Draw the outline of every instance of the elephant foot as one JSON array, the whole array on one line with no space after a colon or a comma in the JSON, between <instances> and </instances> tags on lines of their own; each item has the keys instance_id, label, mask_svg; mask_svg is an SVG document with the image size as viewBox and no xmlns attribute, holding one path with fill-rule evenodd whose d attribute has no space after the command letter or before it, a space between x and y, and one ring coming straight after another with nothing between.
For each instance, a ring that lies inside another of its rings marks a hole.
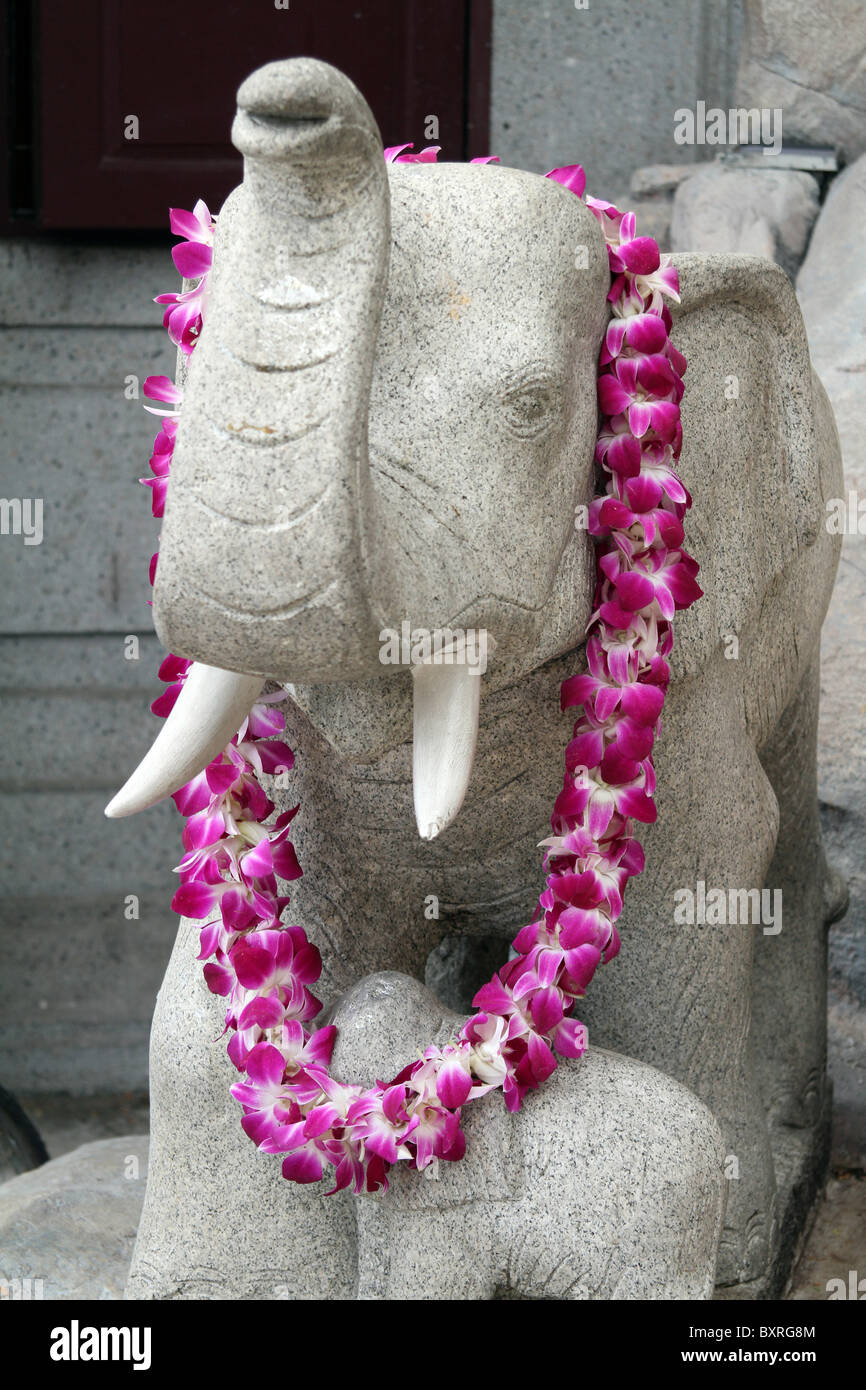
<instances>
[{"instance_id":1,"label":"elephant foot","mask_svg":"<svg viewBox=\"0 0 866 1390\"><path fill-rule=\"evenodd\" d=\"M300 1191L281 1177L279 1157L259 1152L237 1126L237 1114L207 1114L203 1105L198 1116L190 1109L191 1134L180 1128L176 1136L155 1128L145 1201L124 1298L149 1301L278 1300L305 1298L347 1299L353 1296L355 1264L354 1216L349 1196L324 1197L324 1183Z\"/></svg>"},{"instance_id":2,"label":"elephant foot","mask_svg":"<svg viewBox=\"0 0 866 1390\"><path fill-rule=\"evenodd\" d=\"M828 862L822 886L823 920L826 926L831 925L846 915L849 906L850 896L848 884L841 872Z\"/></svg>"},{"instance_id":3,"label":"elephant foot","mask_svg":"<svg viewBox=\"0 0 866 1390\"><path fill-rule=\"evenodd\" d=\"M728 1191L725 1223L720 1240L715 1283L724 1286L751 1282L764 1276L771 1262L775 1249L777 1230L777 1198L773 1165L767 1134L763 1131L756 1142L749 1146L744 1135L735 1145L739 1153L730 1152L726 1155L724 1168Z\"/></svg>"},{"instance_id":4,"label":"elephant foot","mask_svg":"<svg viewBox=\"0 0 866 1390\"><path fill-rule=\"evenodd\" d=\"M429 1177L396 1164L386 1195L357 1201L358 1300L459 1300L698 1299L711 1297L725 1197L722 1136L709 1110L681 1084L643 1063L593 1048L580 1062L563 1062L542 1088L529 1094L518 1114L508 1114L497 1091L463 1108L462 1119L467 1141L466 1157L457 1163L440 1163ZM366 978L343 996L331 1013L339 1030L333 1072L357 1081L391 1075L433 1040L443 1040L459 1021L418 981L391 972Z\"/></svg>"},{"instance_id":5,"label":"elephant foot","mask_svg":"<svg viewBox=\"0 0 866 1390\"><path fill-rule=\"evenodd\" d=\"M770 1264L775 1245L776 1229L776 1201L774 1193L767 1208L754 1210L743 1220L730 1224L726 1221L720 1238L716 1277L717 1284L722 1287L741 1284L747 1284L764 1276Z\"/></svg>"},{"instance_id":6,"label":"elephant foot","mask_svg":"<svg viewBox=\"0 0 866 1390\"><path fill-rule=\"evenodd\" d=\"M772 1090L765 1096L768 1120L772 1127L784 1127L798 1129L808 1129L817 1124L825 1105L827 1079L823 1059L807 1072L803 1080L782 1076L777 1078Z\"/></svg>"},{"instance_id":7,"label":"elephant foot","mask_svg":"<svg viewBox=\"0 0 866 1390\"><path fill-rule=\"evenodd\" d=\"M300 1189L282 1179L279 1156L260 1153L240 1127L240 1108L228 1090L237 1076L220 1037L225 1003L207 990L195 952L199 923L183 920L155 1011L150 1054L152 1132L146 1194L125 1297L146 1300L352 1298L355 1284L355 1242L353 1201L345 1192L326 1199L323 1184Z\"/></svg>"}]
</instances>

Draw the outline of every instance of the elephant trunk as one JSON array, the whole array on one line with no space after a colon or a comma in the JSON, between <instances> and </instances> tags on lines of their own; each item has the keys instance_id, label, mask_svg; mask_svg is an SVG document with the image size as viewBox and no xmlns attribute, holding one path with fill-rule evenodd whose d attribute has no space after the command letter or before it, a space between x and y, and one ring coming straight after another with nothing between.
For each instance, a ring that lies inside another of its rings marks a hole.
<instances>
[{"instance_id":1,"label":"elephant trunk","mask_svg":"<svg viewBox=\"0 0 866 1390\"><path fill-rule=\"evenodd\" d=\"M242 84L231 138L244 157L244 179L219 214L204 328L190 364L173 458L154 594L156 632L167 649L197 662L186 691L146 759L106 809L111 817L133 814L170 794L218 753L241 722L266 677L298 684L360 680L382 674L362 542L364 517L370 515L367 422L376 342L387 276L390 235L389 190L380 134L369 108L349 79L324 62L299 59L265 65ZM464 666L436 666L416 671L414 775L418 833L432 839L456 816L468 784L478 732L479 682Z\"/></svg>"},{"instance_id":2,"label":"elephant trunk","mask_svg":"<svg viewBox=\"0 0 866 1390\"><path fill-rule=\"evenodd\" d=\"M205 327L190 364L168 493L154 600L156 630L168 649L210 665L297 682L357 679L380 671L376 635L366 599L360 521L368 487L367 418L374 353L386 277L390 233L387 173L375 118L351 82L325 63L303 59L267 64L241 85L232 137L245 159L243 180L219 216Z\"/></svg>"}]
</instances>

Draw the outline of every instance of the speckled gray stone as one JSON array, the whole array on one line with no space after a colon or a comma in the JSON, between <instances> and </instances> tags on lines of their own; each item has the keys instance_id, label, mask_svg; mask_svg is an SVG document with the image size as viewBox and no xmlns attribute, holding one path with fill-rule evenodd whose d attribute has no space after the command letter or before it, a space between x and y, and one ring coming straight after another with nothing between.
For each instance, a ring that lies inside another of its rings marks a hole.
<instances>
[{"instance_id":1,"label":"speckled gray stone","mask_svg":"<svg viewBox=\"0 0 866 1390\"><path fill-rule=\"evenodd\" d=\"M706 166L698 163L684 165L662 164L649 165L635 170L632 175L627 206L636 216L639 234L653 236L663 253L671 250L671 222L674 194L683 181L692 177Z\"/></svg>"},{"instance_id":2,"label":"speckled gray stone","mask_svg":"<svg viewBox=\"0 0 866 1390\"><path fill-rule=\"evenodd\" d=\"M158 532L143 488L136 493L136 480L145 474L155 432L154 418L143 411L141 386L148 375L171 372L173 353L159 328L121 333L107 328L52 327L35 330L18 327L4 331L0 408L4 423L4 448L0 474L0 496L42 500L42 541L26 545L23 535L0 535L5 594L0 622L2 633L57 634L145 631L151 626L146 575ZM137 397L125 398L128 376L137 380ZM155 275L150 289L165 283Z\"/></svg>"},{"instance_id":3,"label":"speckled gray stone","mask_svg":"<svg viewBox=\"0 0 866 1390\"><path fill-rule=\"evenodd\" d=\"M34 327L82 327L159 328L164 310L153 302L153 285L162 283L166 275L166 257L171 241L166 213L165 245L144 247L128 245L82 244L50 237L4 240L0 249L0 324L7 328L25 328L32 334ZM85 369L94 372L103 366L98 357L87 356Z\"/></svg>"},{"instance_id":4,"label":"speckled gray stone","mask_svg":"<svg viewBox=\"0 0 866 1390\"><path fill-rule=\"evenodd\" d=\"M782 109L785 141L789 143L836 147L848 163L866 149L866 31L861 0L816 0L805 6L798 0L745 0L745 22L735 100L738 106Z\"/></svg>"},{"instance_id":5,"label":"speckled gray stone","mask_svg":"<svg viewBox=\"0 0 866 1390\"><path fill-rule=\"evenodd\" d=\"M385 1197L364 1197L357 1203L358 1257L357 1298L362 1300L617 1299L705 1299L711 1296L715 1253L726 1193L722 1172L724 1149L718 1128L708 1110L684 1087L649 1066L595 1048L580 1063L560 1067L545 1086L528 1097L518 1115L509 1117L497 1093L472 1104L463 1113L469 1153L459 1164L439 1163L426 1177L397 1171ZM405 975L385 974L367 978L346 994L332 1017L340 1030L333 1070L340 1076L392 1075L404 1060L436 1038L444 1041L462 1019L445 1011L431 993Z\"/></svg>"},{"instance_id":6,"label":"speckled gray stone","mask_svg":"<svg viewBox=\"0 0 866 1390\"><path fill-rule=\"evenodd\" d=\"M851 910L830 934L830 973L842 1033L849 1031L841 1022L850 1011L852 1040L866 1032L866 882L863 847L866 842L866 704L863 697L866 654L866 442L862 425L866 408L866 282L863 229L866 224L866 154L834 180L813 234L808 254L798 278L798 293L808 332L812 358L826 388L838 424L844 467L844 486L837 496L844 504L846 532L843 537L839 575L823 632L821 710L818 735L818 784L829 853L847 871L851 892ZM845 1149L853 1159L858 1157L856 1118Z\"/></svg>"},{"instance_id":7,"label":"speckled gray stone","mask_svg":"<svg viewBox=\"0 0 866 1390\"><path fill-rule=\"evenodd\" d=\"M119 825L110 856L104 855L104 803L114 784L114 766L144 754L160 722L149 713L161 653L153 634L140 637L139 660L126 660L131 634L0 638L0 693L5 733L0 754L0 809L19 829L0 846L3 904L0 913L0 1050L5 1075L22 1091L83 1092L146 1089L148 1039L154 998L177 930L166 907L177 881L172 871L181 850L179 818L169 803L146 820Z\"/></svg>"},{"instance_id":8,"label":"speckled gray stone","mask_svg":"<svg viewBox=\"0 0 866 1390\"><path fill-rule=\"evenodd\" d=\"M104 836L102 808L118 765L146 748L158 723L148 713L159 659L148 602L147 566L157 542L159 524L151 515L150 494L135 481L145 473L157 422L142 409L145 376L172 372L174 350L160 326L163 310L152 297L173 287L167 219L162 247L91 245L56 237L4 240L0 248L0 412L4 427L0 496L43 499L43 544L26 546L18 535L0 535L3 594L0 638L0 701L5 715L0 777L5 812L20 828L0 852L4 896L0 920L0 1048L4 1076L20 1088L82 1092L145 1088L152 1003L177 928L165 908L180 839L176 818L168 806L150 828L130 826L107 857L91 853ZM141 640L140 661L124 660L125 637L137 633ZM139 919L124 919L124 898L140 897ZM59 878L49 886L45 878L56 866Z\"/></svg>"},{"instance_id":9,"label":"speckled gray stone","mask_svg":"<svg viewBox=\"0 0 866 1390\"><path fill-rule=\"evenodd\" d=\"M700 169L701 165L653 164L636 169L632 174L630 192L633 197L639 198L669 195L673 196L677 189L684 180L693 177Z\"/></svg>"},{"instance_id":10,"label":"speckled gray stone","mask_svg":"<svg viewBox=\"0 0 866 1390\"><path fill-rule=\"evenodd\" d=\"M802 259L819 206L817 179L802 171L763 169L736 170L716 163L680 183L674 196L671 223L671 249L698 252L738 252L761 255L775 260L793 277Z\"/></svg>"},{"instance_id":11,"label":"speckled gray stone","mask_svg":"<svg viewBox=\"0 0 866 1390\"><path fill-rule=\"evenodd\" d=\"M250 668L286 680L299 661L286 733L299 758L279 803L302 805L293 829L305 876L293 886L293 913L321 948L328 1001L377 971L399 971L413 979L394 985L394 1022L417 1020L418 983L431 950L449 930L506 940L526 921L542 883L539 848L558 787L570 723L558 713L558 682L583 664L577 644L591 604L591 557L585 533L570 535L573 506L591 490L595 359L603 318L606 274L597 234L578 200L550 183L505 169L415 166L391 172L392 253L371 385L369 477L362 445L354 472L331 440L318 467L341 478L357 503L334 505L328 535L315 547L287 522L282 476L253 460L238 487L227 445L215 465L209 409L261 426L286 408L264 372L203 371L239 313L232 351L255 352L262 367L274 345L225 279L244 245L269 259L252 199L258 174L221 223L217 242L213 317L193 360L181 487L175 517L189 516L194 487L217 488L242 525L215 524L203 549L189 520L167 529L161 563L168 576L158 619L191 657L233 666L256 645ZM814 816L814 665L839 545L824 527L824 500L840 488L839 447L825 395L811 371L801 317L786 273L761 257L682 254L674 339L687 356L682 475L694 498L686 544L700 562L706 597L677 621L672 684L657 750L659 822L644 833L648 870L628 888L620 957L598 972L582 1011L594 1040L664 1071L709 1106L722 1130L729 1182L717 1277L727 1287L758 1284L777 1259L785 1195L776 1193L772 1128L800 1124L807 1154L822 1154L825 1033L824 932L826 867ZM193 923L182 927L158 1006L152 1039L153 1169L128 1293L135 1297L264 1297L357 1296L353 1199L285 1188L277 1161L258 1155L240 1131L219 1034L221 1007L201 983ZM357 680L359 665L376 660L375 622L386 601L430 626L453 625L458 614L483 615L499 645L483 684L477 762L461 815L432 843L414 835L411 805L411 677L406 672ZM785 921L772 937L750 924L721 927L674 925L675 891L706 886L782 890ZM551 1100L540 1096L517 1123L531 1149L607 1068L625 1079L638 1062L604 1058L558 1072ZM337 588L339 613L317 647L315 624L266 624L263 614L284 604L291 566ZM361 214L351 313L377 320L378 241ZM528 1297L624 1296L638 1287L600 1268L590 1228L586 1235L586 1279ZM643 1287L668 1298L682 1273L646 1210ZM324 416L366 408L334 366L305 408ZM617 1107L632 1104L626 1078L605 1120L607 1169L593 1175L605 1187L620 1160ZM228 587L239 605L258 603L260 616L206 617L200 594ZM284 527L278 574L250 529L268 527L268 479L276 490L269 518ZM338 353L361 381L374 340L350 339ZM484 1298L502 1289L500 1258L485 1246ZM701 1150L699 1109L676 1132L686 1154ZM297 361L316 339L299 310L291 343ZM363 592L343 661L339 650L354 582ZM309 171L300 190L290 173L282 186L288 209L315 187ZM368 1023L355 1058L374 1057L380 1025ZM603 1231L614 1231L598 1190L585 1196ZM466 1209L457 1197L448 1223L461 1250ZM758 1000L775 983L773 1009L751 1008L755 968ZM514 408L514 377L533 383L529 401ZM339 555L363 555L363 570L339 574ZM302 114L281 71L278 98ZM574 246L582 238L590 271L575 268ZM373 204L383 218L383 187L372 172ZM440 1297L433 1266L416 1283ZM653 1104L681 1113L662 1089ZM509 1173L512 1183L531 1161L523 1156ZM638 1142L656 1144L655 1120ZM276 200L280 164L267 174ZM340 79L335 101L351 104Z\"/></svg>"},{"instance_id":12,"label":"speckled gray stone","mask_svg":"<svg viewBox=\"0 0 866 1390\"><path fill-rule=\"evenodd\" d=\"M135 1135L92 1142L0 1185L0 1298L28 1297L62 1300L112 1300L122 1296L143 1198L147 1173L148 1137Z\"/></svg>"},{"instance_id":13,"label":"speckled gray stone","mask_svg":"<svg viewBox=\"0 0 866 1390\"><path fill-rule=\"evenodd\" d=\"M457 626L491 631L497 642L496 679L501 683L574 645L581 637L593 581L589 537L574 530L574 507L591 497L591 446L597 422L592 386L605 311L606 257L598 225L583 203L556 183L497 166L390 166L390 185L369 110L358 149L359 95L334 79L336 111L317 138L346 144L318 150L309 131L286 128L284 159L247 151L245 181L220 216L208 320L189 370L162 535L154 602L156 629L168 649L220 665L302 683L381 677L378 634L384 628ZM297 67L297 110L306 109L305 68ZM523 525L503 525L505 498ZM319 221L310 222L309 202L319 207Z\"/></svg>"},{"instance_id":14,"label":"speckled gray stone","mask_svg":"<svg viewBox=\"0 0 866 1390\"><path fill-rule=\"evenodd\" d=\"M577 160L587 169L590 192L622 206L632 170L651 163L688 163L708 153L707 147L684 146L675 142L676 111L704 101L708 108L731 105L741 20L739 0L669 0L663 5L622 0L589 0L580 8L570 0L527 4L525 0L496 0L493 13L490 149L471 149L470 154L497 153L506 164L539 172ZM675 36L676 56L672 62L672 42Z\"/></svg>"}]
</instances>

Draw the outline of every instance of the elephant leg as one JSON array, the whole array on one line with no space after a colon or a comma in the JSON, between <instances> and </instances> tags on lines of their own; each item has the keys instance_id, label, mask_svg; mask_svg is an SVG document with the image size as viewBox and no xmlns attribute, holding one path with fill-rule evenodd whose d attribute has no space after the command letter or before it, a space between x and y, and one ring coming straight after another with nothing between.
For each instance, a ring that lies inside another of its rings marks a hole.
<instances>
[{"instance_id":1,"label":"elephant leg","mask_svg":"<svg viewBox=\"0 0 866 1390\"><path fill-rule=\"evenodd\" d=\"M303 1189L282 1180L279 1157L260 1153L240 1128L241 1109L228 1092L238 1074L226 1055L223 1029L224 1002L208 992L196 957L199 923L183 921L158 999L151 1039L151 1155L145 1202L125 1297L135 1299L344 1299L353 1296L356 1264L354 1214L347 1194L324 1198L325 1183Z\"/></svg>"},{"instance_id":2,"label":"elephant leg","mask_svg":"<svg viewBox=\"0 0 866 1390\"><path fill-rule=\"evenodd\" d=\"M666 703L663 728L656 747L659 821L641 836L647 855L647 870L629 886L621 925L623 946L618 958L598 971L578 1012L588 1022L591 1040L649 1062L683 1082L710 1107L724 1134L731 1181L718 1267L719 1283L737 1283L759 1277L768 1261L775 1230L775 1179L766 1121L756 1077L750 1035L754 926L700 924L699 892L762 887L774 851L779 817L772 788L744 731L731 677L723 660L694 680L673 685ZM689 922L689 894L695 911Z\"/></svg>"},{"instance_id":3,"label":"elephant leg","mask_svg":"<svg viewBox=\"0 0 866 1390\"><path fill-rule=\"evenodd\" d=\"M496 1198L482 1208L468 1196L453 1202L440 1202L427 1190L437 1187L438 1179L414 1172L399 1171L393 1174L388 1191L381 1196L357 1198L358 1284L356 1297L362 1301L491 1301L498 1287L494 1251Z\"/></svg>"},{"instance_id":4,"label":"elephant leg","mask_svg":"<svg viewBox=\"0 0 866 1390\"><path fill-rule=\"evenodd\" d=\"M685 1086L641 1062L593 1047L580 1062L562 1065L543 1089L529 1096L515 1121L518 1138L513 1157L522 1172L523 1196L502 1212L500 1243L506 1250L505 1278L499 1296L551 1300L690 1300L711 1298L728 1184L724 1181L722 1135L711 1113Z\"/></svg>"},{"instance_id":5,"label":"elephant leg","mask_svg":"<svg viewBox=\"0 0 866 1390\"><path fill-rule=\"evenodd\" d=\"M826 1088L826 923L840 915L845 905L845 886L826 864L818 814L816 756L817 722L820 681L818 652L760 756L781 810L779 837L766 885L781 894L781 919L770 932L759 932L756 941L753 1036L765 1105L772 1124L806 1127L820 1116Z\"/></svg>"},{"instance_id":6,"label":"elephant leg","mask_svg":"<svg viewBox=\"0 0 866 1390\"><path fill-rule=\"evenodd\" d=\"M492 1298L498 1282L490 1210L509 1193L513 1177L508 1162L508 1146L514 1132L507 1128L501 1096L496 1092L464 1108L463 1119L471 1156L457 1163L435 1162L423 1175L398 1162L389 1174L389 1189L383 1194L355 1198L358 1279L356 1297L361 1300L486 1300ZM371 1084L375 1078L392 1077L430 1044L447 1042L464 1018L443 1006L418 979L390 970L362 978L338 1000L328 1014L338 1030L331 1071L339 1080Z\"/></svg>"},{"instance_id":7,"label":"elephant leg","mask_svg":"<svg viewBox=\"0 0 866 1390\"><path fill-rule=\"evenodd\" d=\"M685 1087L654 1069L629 1059L594 1050L580 1062L564 1062L541 1089L528 1095L520 1112L511 1116L496 1092L463 1108L467 1153L459 1163L440 1163L427 1177L396 1164L386 1195L357 1200L358 1298L369 1301L614 1298L710 1298L725 1197L722 1135L711 1114ZM339 1003L333 1018L340 1030L335 1065L363 1080L367 1074L393 1074L400 1062L457 1022L419 982L391 972L364 980Z\"/></svg>"}]
</instances>

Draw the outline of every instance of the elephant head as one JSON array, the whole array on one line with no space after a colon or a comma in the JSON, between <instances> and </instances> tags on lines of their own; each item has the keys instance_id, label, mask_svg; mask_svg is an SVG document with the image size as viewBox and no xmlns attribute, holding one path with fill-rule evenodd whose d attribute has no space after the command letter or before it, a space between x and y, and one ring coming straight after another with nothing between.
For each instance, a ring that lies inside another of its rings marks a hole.
<instances>
[{"instance_id":1,"label":"elephant head","mask_svg":"<svg viewBox=\"0 0 866 1390\"><path fill-rule=\"evenodd\" d=\"M190 365L166 506L154 600L156 629L166 647L199 663L151 753L109 808L109 815L127 815L175 791L226 745L267 677L284 683L326 740L352 760L369 761L410 734L414 704L414 790L419 831L430 839L454 819L468 784L478 721L480 680L457 649L440 664L382 665L382 632L484 633L495 653L483 685L489 693L580 644L590 612L595 568L588 531L575 527L575 508L592 497L598 348L607 319L608 266L601 231L583 201L552 180L496 165L385 164L375 120L351 81L321 61L299 59L267 65L242 84L232 138L244 156L244 180L220 212L205 325ZM817 534L821 504L808 351L792 288L783 271L758 257L678 256L684 294L673 329L690 362L684 409L683 477L697 495L688 537L712 596L679 623L675 676L699 671L722 636L750 620L769 584Z\"/></svg>"},{"instance_id":2,"label":"elephant head","mask_svg":"<svg viewBox=\"0 0 866 1390\"><path fill-rule=\"evenodd\" d=\"M179 704L156 759L112 805L111 814L126 814L172 791L225 745L265 677L292 684L294 692L364 681L383 707L414 693L416 810L422 834L433 836L455 815L469 775L478 716L479 678L446 635L484 632L496 656L489 683L502 685L580 643L590 610L595 572L588 533L575 528L575 507L591 500L597 414L594 378L606 307L607 257L599 227L582 201L553 181L494 165L385 165L379 131L364 100L346 77L322 62L299 59L266 65L241 86L232 139L244 156L244 179L219 214L205 325L189 370L167 501L154 599L156 629L166 648L201 663L191 697ZM402 632L446 633L441 664L382 665L382 632ZM325 736L338 742L342 720L325 718Z\"/></svg>"}]
</instances>

